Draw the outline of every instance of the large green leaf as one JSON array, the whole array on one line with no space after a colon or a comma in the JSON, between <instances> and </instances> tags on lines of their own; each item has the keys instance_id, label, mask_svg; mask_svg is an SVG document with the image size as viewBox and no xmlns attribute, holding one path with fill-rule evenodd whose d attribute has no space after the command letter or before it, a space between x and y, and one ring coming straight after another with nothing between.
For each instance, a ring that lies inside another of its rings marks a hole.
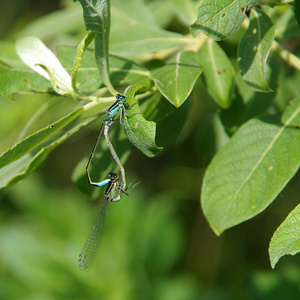
<instances>
[{"instance_id":1,"label":"large green leaf","mask_svg":"<svg viewBox=\"0 0 300 300\"><path fill-rule=\"evenodd\" d=\"M108 86L112 93L117 93L111 85L109 77L109 67L108 44L110 32L110 1L106 0L74 0L74 2L79 1L83 8L84 16L84 20L86 25L86 29L95 32L95 52L96 60L101 77L106 86Z\"/></svg>"},{"instance_id":2,"label":"large green leaf","mask_svg":"<svg viewBox=\"0 0 300 300\"><path fill-rule=\"evenodd\" d=\"M175 107L179 107L187 98L191 92L197 79L201 73L202 69L199 64L199 58L197 54L193 52L187 51L180 51L172 61L166 65L162 67L151 72L151 73L154 78L156 85L159 90Z\"/></svg>"},{"instance_id":3,"label":"large green leaf","mask_svg":"<svg viewBox=\"0 0 300 300\"><path fill-rule=\"evenodd\" d=\"M210 93L213 97L216 102L223 108L227 108L231 105L233 93L234 85L234 79L235 73L233 68L229 59L225 53L217 43L210 39L201 50L199 54L200 62L201 66L203 67L203 71L207 86Z\"/></svg>"},{"instance_id":4,"label":"large green leaf","mask_svg":"<svg viewBox=\"0 0 300 300\"><path fill-rule=\"evenodd\" d=\"M287 217L281 225L277 229L274 233L271 240L269 247L269 252L270 260L272 268L274 268L280 258L285 255L289 254L294 255L300 251L300 203Z\"/></svg>"},{"instance_id":5,"label":"large green leaf","mask_svg":"<svg viewBox=\"0 0 300 300\"><path fill-rule=\"evenodd\" d=\"M203 32L207 35L215 40L221 40L231 35L237 31L240 27L246 16L245 12L249 10L254 6L259 4L262 1L258 0L224 0L220 1L210 0L201 0L198 10L198 17L195 23L191 25L191 32L194 37Z\"/></svg>"},{"instance_id":6,"label":"large green leaf","mask_svg":"<svg viewBox=\"0 0 300 300\"><path fill-rule=\"evenodd\" d=\"M253 9L251 12L251 18L250 23L240 42L238 50L238 61L242 76L245 81L257 91L266 92L272 91L269 87L266 77L266 63L274 38L275 33L273 24L272 23L268 16L258 9Z\"/></svg>"},{"instance_id":7,"label":"large green leaf","mask_svg":"<svg viewBox=\"0 0 300 300\"><path fill-rule=\"evenodd\" d=\"M78 108L72 112L61 119L48 126L29 136L24 139L17 144L13 147L1 155L0 160L0 169L17 160L38 146L53 135L59 130L64 127L81 114L85 110L82 108Z\"/></svg>"},{"instance_id":8,"label":"large green leaf","mask_svg":"<svg viewBox=\"0 0 300 300\"><path fill-rule=\"evenodd\" d=\"M147 90L151 88L152 82L149 80L144 79L129 87L127 89L125 92L126 99L126 103L131 106L127 111L128 116L123 114L123 120L128 137L132 144L133 144L146 155L149 157L152 157L156 155L161 151L162 147L158 147L155 142L156 129L156 125L154 122L145 120L140 110L139 106L136 102L134 98L135 93L140 90Z\"/></svg>"},{"instance_id":9,"label":"large green leaf","mask_svg":"<svg viewBox=\"0 0 300 300\"><path fill-rule=\"evenodd\" d=\"M217 234L221 234L224 230L251 218L266 208L283 188L299 168L300 160L300 99L296 99L283 113L252 119L241 127L232 138L216 155L206 171L202 189L201 200L204 213L212 228Z\"/></svg>"}]
</instances>

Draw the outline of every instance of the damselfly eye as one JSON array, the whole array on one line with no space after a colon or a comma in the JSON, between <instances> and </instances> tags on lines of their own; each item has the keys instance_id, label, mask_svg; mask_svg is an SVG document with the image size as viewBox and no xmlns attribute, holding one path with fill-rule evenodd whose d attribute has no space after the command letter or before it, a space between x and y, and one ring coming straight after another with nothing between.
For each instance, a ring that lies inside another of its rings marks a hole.
<instances>
[{"instance_id":1,"label":"damselfly eye","mask_svg":"<svg viewBox=\"0 0 300 300\"><path fill-rule=\"evenodd\" d=\"M115 96L117 100L125 101L125 96L120 94L118 94Z\"/></svg>"}]
</instances>

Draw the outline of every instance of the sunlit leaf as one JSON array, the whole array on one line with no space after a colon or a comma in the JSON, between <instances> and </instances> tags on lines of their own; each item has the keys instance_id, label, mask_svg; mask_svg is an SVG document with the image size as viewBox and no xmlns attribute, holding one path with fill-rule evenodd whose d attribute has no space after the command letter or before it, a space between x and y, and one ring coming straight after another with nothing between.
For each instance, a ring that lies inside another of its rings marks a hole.
<instances>
[{"instance_id":1,"label":"sunlit leaf","mask_svg":"<svg viewBox=\"0 0 300 300\"><path fill-rule=\"evenodd\" d=\"M220 1L210 0L202 0L198 8L198 17L195 23L191 27L191 32L194 37L198 35L200 32L204 32L207 35L215 40L221 40L231 35L237 31L240 27L246 16L245 12L249 10L254 6L259 4L262 1L258 0L224 0Z\"/></svg>"},{"instance_id":2,"label":"sunlit leaf","mask_svg":"<svg viewBox=\"0 0 300 300\"><path fill-rule=\"evenodd\" d=\"M261 212L270 204L299 168L300 160L300 99L297 99L282 113L252 119L243 125L232 138L216 155L206 171L202 188L201 201L204 213L212 228L217 234L221 234L224 230L251 218Z\"/></svg>"},{"instance_id":3,"label":"sunlit leaf","mask_svg":"<svg viewBox=\"0 0 300 300\"><path fill-rule=\"evenodd\" d=\"M73 95L73 90L71 84L71 77L63 67L57 58L38 38L34 37L26 37L19 39L16 43L16 50L23 62L27 65L33 70L48 80L52 82L53 87L58 94L66 95L64 94Z\"/></svg>"},{"instance_id":4,"label":"sunlit leaf","mask_svg":"<svg viewBox=\"0 0 300 300\"><path fill-rule=\"evenodd\" d=\"M151 72L151 73L154 78L156 85L159 90L175 107L179 107L187 98L191 92L197 79L202 72L202 68L200 67L198 54L188 51L181 51L176 55L175 59L166 65L162 67Z\"/></svg>"}]
</instances>

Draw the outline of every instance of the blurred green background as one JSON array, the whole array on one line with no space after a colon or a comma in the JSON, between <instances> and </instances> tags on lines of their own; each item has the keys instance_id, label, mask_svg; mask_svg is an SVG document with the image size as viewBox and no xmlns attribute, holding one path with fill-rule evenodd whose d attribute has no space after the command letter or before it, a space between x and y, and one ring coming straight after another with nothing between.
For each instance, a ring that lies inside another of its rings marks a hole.
<instances>
[{"instance_id":1,"label":"blurred green background","mask_svg":"<svg viewBox=\"0 0 300 300\"><path fill-rule=\"evenodd\" d=\"M0 299L8 300L13 299L47 300L54 299L107 299L115 300L132 299L179 300L202 299L212 300L229 299L298 299L300 295L300 255L283 257L274 271L270 268L268 256L268 244L273 233L291 210L299 203L300 179L299 173L267 210L255 218L227 231L220 237L215 236L203 216L199 201L201 184L205 168L220 145L224 134L214 116L217 109L199 82L196 93L174 114L166 120L171 126L178 121L176 114L186 113L186 124L176 143L157 157L150 159L143 155L135 148L125 166L130 179L142 180L130 197L123 197L121 202L109 204L104 237L100 253L92 270L87 273L80 271L77 265L78 254L95 220L100 204L99 199L93 200L81 193L71 181L72 172L77 163L93 144L97 133L92 132L72 143L65 143L54 151L41 169L27 179L1 191L0 198ZM1 13L0 22L0 37L3 42L14 42L18 37L26 35L38 35L52 50L57 45L77 45L85 34L81 6L70 0L61 1L47 0L0 0ZM32 114L49 96L41 95L36 97L18 96L15 102L0 97L0 149L2 153L11 146ZM180 25L173 19L172 28L176 28ZM163 137L163 133L158 133L158 139ZM52 20L64 20L60 24Z\"/></svg>"}]
</instances>

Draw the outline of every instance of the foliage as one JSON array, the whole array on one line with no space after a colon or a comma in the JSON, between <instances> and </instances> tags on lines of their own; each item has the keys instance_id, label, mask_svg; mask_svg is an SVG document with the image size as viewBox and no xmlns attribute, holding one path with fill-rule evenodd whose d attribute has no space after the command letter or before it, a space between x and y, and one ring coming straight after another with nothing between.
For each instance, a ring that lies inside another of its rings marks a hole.
<instances>
[{"instance_id":1,"label":"foliage","mask_svg":"<svg viewBox=\"0 0 300 300\"><path fill-rule=\"evenodd\" d=\"M299 34L299 5L295 2L295 15L288 1L221 1L203 0L198 4L193 1L166 1L170 16L160 17L166 7L158 0L153 3L134 0L125 5L122 1L114 1L112 8L108 0L79 0L84 13L83 17L88 32L76 48L60 46L56 57L37 37L23 37L16 42L16 52L11 53L7 44L1 43L0 93L8 102L24 95L49 95L42 108L38 109L32 115L20 140L0 157L1 189L26 177L38 168L55 148L82 128L95 120L114 100L115 93L123 93L127 98L128 114L123 117L124 126L130 142L150 158L182 142L180 136L195 112L188 105L190 100L203 102L202 92L209 94L214 101L209 104L214 107L214 116L222 133L222 140L215 131L213 143L224 147L217 154L213 148L208 155L213 158L206 170L202 185L201 202L204 214L213 230L218 234L259 214L273 201L299 169L300 157L300 104L299 93L289 91L290 80L279 74L288 71L296 88L299 80L300 60L285 48L286 40ZM273 267L282 255L298 252L299 232L290 223L299 216L296 208L275 233L271 241L269 250ZM52 103L52 95L56 95L58 102L68 102L67 108L56 110L47 123L31 132L38 124L37 120L46 116ZM73 176L80 189L88 192L83 182L86 158L82 158ZM114 167L110 164L95 171L102 180ZM131 147L127 144L121 152L121 160L125 162ZM295 242L282 249L285 237L290 235ZM95 160L95 165L102 163L105 152ZM173 25L174 16L180 21ZM94 40L94 51L90 48ZM190 111L191 118L185 118ZM120 134L118 142L123 141Z\"/></svg>"}]
</instances>

